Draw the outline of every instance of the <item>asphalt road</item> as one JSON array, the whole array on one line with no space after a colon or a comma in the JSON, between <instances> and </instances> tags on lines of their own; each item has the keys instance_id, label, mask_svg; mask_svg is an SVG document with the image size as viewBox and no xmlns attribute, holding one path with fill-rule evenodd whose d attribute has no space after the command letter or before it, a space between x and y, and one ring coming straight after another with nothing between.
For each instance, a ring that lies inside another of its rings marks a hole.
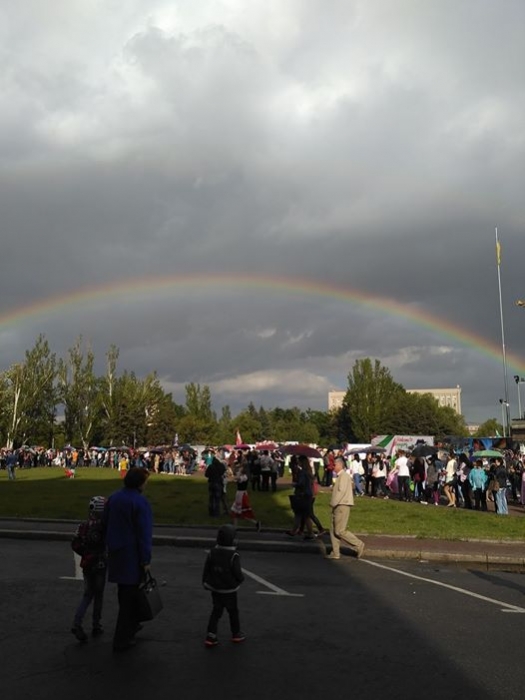
<instances>
[{"instance_id":1,"label":"asphalt road","mask_svg":"<svg viewBox=\"0 0 525 700\"><path fill-rule=\"evenodd\" d=\"M525 617L525 578L520 574L471 571L421 563L345 559L334 562L315 556L293 556L280 553L246 552L241 555L247 579L240 592L241 625L248 638L243 645L233 645L228 638L227 620L221 620L221 646L210 650L202 646L211 600L200 584L204 553L201 549L157 547L154 553L154 574L167 583L161 590L166 608L156 620L146 624L136 648L117 656L111 652L111 636L116 614L116 592L112 583L107 585L104 620L107 634L82 646L68 631L83 585L75 576L73 556L68 543L1 539L0 596L0 686L4 700L90 700L181 697L186 700L241 699L248 700L350 698L454 699L524 698L525 670L522 660Z\"/></svg>"}]
</instances>

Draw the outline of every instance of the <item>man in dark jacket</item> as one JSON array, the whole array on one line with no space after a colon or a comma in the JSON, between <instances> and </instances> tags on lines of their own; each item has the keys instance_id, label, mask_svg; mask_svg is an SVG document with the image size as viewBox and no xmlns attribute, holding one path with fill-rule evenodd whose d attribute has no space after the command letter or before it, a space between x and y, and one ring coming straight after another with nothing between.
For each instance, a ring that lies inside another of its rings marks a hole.
<instances>
[{"instance_id":1,"label":"man in dark jacket","mask_svg":"<svg viewBox=\"0 0 525 700\"><path fill-rule=\"evenodd\" d=\"M237 592L244 579L239 556L236 546L236 531L234 525L229 524L219 527L216 545L207 555L202 577L203 585L207 590L211 591L213 607L209 620L205 645L209 647L217 646L218 642L217 634L218 624L225 608L228 612L233 642L239 643L245 641L245 636L240 630L240 621L237 600Z\"/></svg>"},{"instance_id":2,"label":"man in dark jacket","mask_svg":"<svg viewBox=\"0 0 525 700\"><path fill-rule=\"evenodd\" d=\"M118 583L119 612L113 640L113 651L124 651L135 645L134 635L139 630L139 586L150 566L152 550L152 540L153 520L151 506L142 493L149 474L146 469L134 467L128 471L124 479L124 488L109 497L105 513L106 541L108 552L108 581Z\"/></svg>"},{"instance_id":3,"label":"man in dark jacket","mask_svg":"<svg viewBox=\"0 0 525 700\"><path fill-rule=\"evenodd\" d=\"M226 468L223 462L222 462L214 456L210 464L205 471L205 475L208 480L209 503L208 507L209 515L212 517L218 517L220 514L220 508L222 500L224 485L224 477L226 472Z\"/></svg>"}]
</instances>

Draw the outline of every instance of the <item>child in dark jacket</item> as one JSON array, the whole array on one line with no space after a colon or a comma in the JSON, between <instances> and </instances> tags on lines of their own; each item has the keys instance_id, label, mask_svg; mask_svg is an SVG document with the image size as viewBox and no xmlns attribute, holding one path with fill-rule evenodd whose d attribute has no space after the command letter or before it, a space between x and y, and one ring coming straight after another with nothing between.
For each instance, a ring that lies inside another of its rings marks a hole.
<instances>
[{"instance_id":1,"label":"child in dark jacket","mask_svg":"<svg viewBox=\"0 0 525 700\"><path fill-rule=\"evenodd\" d=\"M245 636L240 629L240 621L237 600L237 592L244 579L241 567L240 558L236 546L236 529L232 524L220 526L217 536L217 544L207 555L202 578L204 587L211 592L213 607L209 620L205 642L205 646L212 647L218 645L217 630L219 621L225 608L229 615L232 642L239 643L245 641Z\"/></svg>"},{"instance_id":2,"label":"child in dark jacket","mask_svg":"<svg viewBox=\"0 0 525 700\"><path fill-rule=\"evenodd\" d=\"M89 503L89 514L88 519L79 525L71 545L74 552L81 556L80 565L83 571L84 585L83 596L76 610L71 631L78 641L85 642L88 638L82 626L83 619L90 604L93 600L92 635L97 636L104 632L100 621L102 612L104 590L106 581L107 559L103 518L106 498L102 496L94 496Z\"/></svg>"}]
</instances>

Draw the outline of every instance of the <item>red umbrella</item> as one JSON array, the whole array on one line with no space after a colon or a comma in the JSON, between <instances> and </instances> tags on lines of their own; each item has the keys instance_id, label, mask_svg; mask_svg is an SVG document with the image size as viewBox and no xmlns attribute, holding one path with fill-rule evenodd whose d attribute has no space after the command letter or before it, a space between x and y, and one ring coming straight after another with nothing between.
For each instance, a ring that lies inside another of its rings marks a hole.
<instances>
[{"instance_id":1,"label":"red umbrella","mask_svg":"<svg viewBox=\"0 0 525 700\"><path fill-rule=\"evenodd\" d=\"M249 444L241 443L242 444L230 445L223 445L221 449L225 449L229 451L244 450L251 449L251 447Z\"/></svg>"},{"instance_id":2,"label":"red umbrella","mask_svg":"<svg viewBox=\"0 0 525 700\"><path fill-rule=\"evenodd\" d=\"M309 458L322 458L321 453L316 449L308 445L302 444L295 444L291 445L283 445L281 448L281 452L286 455L303 455Z\"/></svg>"},{"instance_id":3,"label":"red umbrella","mask_svg":"<svg viewBox=\"0 0 525 700\"><path fill-rule=\"evenodd\" d=\"M256 449L259 450L266 450L273 451L277 449L278 449L278 445L274 442L273 441L270 441L266 442L261 442L256 444Z\"/></svg>"}]
</instances>

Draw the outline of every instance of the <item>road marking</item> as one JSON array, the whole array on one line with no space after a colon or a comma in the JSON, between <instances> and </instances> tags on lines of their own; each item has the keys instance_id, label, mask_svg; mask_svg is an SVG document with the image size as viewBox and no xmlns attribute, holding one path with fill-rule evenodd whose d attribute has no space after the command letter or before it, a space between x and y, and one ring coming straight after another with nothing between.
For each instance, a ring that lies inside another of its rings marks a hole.
<instances>
[{"instance_id":1,"label":"road marking","mask_svg":"<svg viewBox=\"0 0 525 700\"><path fill-rule=\"evenodd\" d=\"M80 566L81 557L75 553L73 553L75 576L64 576L58 577L62 580L83 580L83 575L82 570Z\"/></svg>"},{"instance_id":2,"label":"road marking","mask_svg":"<svg viewBox=\"0 0 525 700\"><path fill-rule=\"evenodd\" d=\"M281 588L278 587L252 572L242 568L243 573L257 582L272 590L268 591L257 591L258 594L275 595L291 597L305 597L301 594L290 593Z\"/></svg>"},{"instance_id":3,"label":"road marking","mask_svg":"<svg viewBox=\"0 0 525 700\"><path fill-rule=\"evenodd\" d=\"M361 561L366 564L397 573L404 576L435 585L487 602L504 607L500 612L513 613L525 613L525 608L513 605L491 598L451 585L413 574L371 561L367 559L362 559Z\"/></svg>"}]
</instances>

